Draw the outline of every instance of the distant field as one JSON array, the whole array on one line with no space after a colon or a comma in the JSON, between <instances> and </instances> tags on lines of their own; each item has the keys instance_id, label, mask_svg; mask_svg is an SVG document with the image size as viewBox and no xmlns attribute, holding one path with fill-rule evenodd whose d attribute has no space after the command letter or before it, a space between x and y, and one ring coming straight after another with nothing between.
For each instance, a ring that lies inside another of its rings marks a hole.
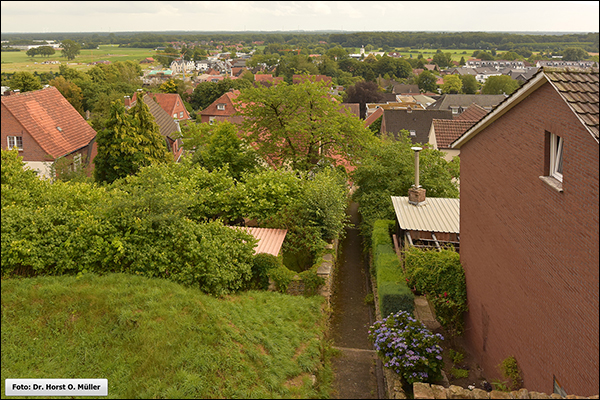
<instances>
[{"instance_id":1,"label":"distant field","mask_svg":"<svg viewBox=\"0 0 600 400\"><path fill-rule=\"evenodd\" d=\"M147 57L151 57L155 55L154 49L131 48L120 48L116 45L101 45L99 49L89 50L83 48L75 59L68 62L69 67L82 70L86 70L92 68L86 64L94 61L105 60L113 62L130 60L138 62ZM37 56L33 58L27 56L25 51L18 52L1 52L2 72L6 72L27 71L31 72L36 71L40 73L49 71L58 72L59 64L40 64L45 61L60 61L62 65L67 63L67 59L58 50L53 56L47 57Z\"/></svg>"}]
</instances>

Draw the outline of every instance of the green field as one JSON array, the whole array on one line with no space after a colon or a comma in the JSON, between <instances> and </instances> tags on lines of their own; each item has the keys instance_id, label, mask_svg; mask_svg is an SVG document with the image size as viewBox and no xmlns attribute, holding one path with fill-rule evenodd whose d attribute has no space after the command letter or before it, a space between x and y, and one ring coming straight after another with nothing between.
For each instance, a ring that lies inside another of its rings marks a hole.
<instances>
[{"instance_id":1,"label":"green field","mask_svg":"<svg viewBox=\"0 0 600 400\"><path fill-rule=\"evenodd\" d=\"M70 67L81 70L86 70L92 67L87 65L93 61L106 60L113 62L130 60L138 62L147 57L151 57L155 55L154 49L136 48L121 48L116 45L101 45L99 49L90 50L88 49L82 49L77 57L73 60L69 61L58 51L52 56L48 57L37 56L33 57L28 57L25 51L15 52L1 52L2 72L28 71L31 72L36 71L40 73L49 71L58 72L59 68L59 64L41 64L45 61L60 61L62 65L66 64Z\"/></svg>"},{"instance_id":2,"label":"green field","mask_svg":"<svg viewBox=\"0 0 600 400\"><path fill-rule=\"evenodd\" d=\"M5 399L5 378L68 379L108 379L108 398L326 398L330 396L332 374L327 354L332 354L325 341L326 329L326 314L322 313L323 298L285 295L279 293L252 291L216 298L166 280L119 274L97 275L85 274L79 277L71 276L2 279L2 316L1 391Z\"/></svg>"}]
</instances>

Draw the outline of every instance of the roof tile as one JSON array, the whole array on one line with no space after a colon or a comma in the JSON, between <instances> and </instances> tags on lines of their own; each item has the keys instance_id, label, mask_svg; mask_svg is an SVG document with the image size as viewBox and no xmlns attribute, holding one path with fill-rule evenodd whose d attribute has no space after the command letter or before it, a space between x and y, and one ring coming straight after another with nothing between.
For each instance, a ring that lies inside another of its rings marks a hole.
<instances>
[{"instance_id":1,"label":"roof tile","mask_svg":"<svg viewBox=\"0 0 600 400\"><path fill-rule=\"evenodd\" d=\"M2 103L23 126L46 153L56 158L64 156L89 144L92 139L96 136L96 132L62 95L54 86L43 89L9 96L2 96Z\"/></svg>"}]
</instances>

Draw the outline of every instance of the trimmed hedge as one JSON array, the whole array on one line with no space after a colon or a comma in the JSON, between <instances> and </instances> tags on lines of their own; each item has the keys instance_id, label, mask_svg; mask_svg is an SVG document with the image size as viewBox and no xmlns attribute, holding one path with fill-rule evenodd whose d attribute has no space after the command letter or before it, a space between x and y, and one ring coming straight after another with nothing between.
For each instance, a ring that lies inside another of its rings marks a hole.
<instances>
[{"instance_id":1,"label":"trimmed hedge","mask_svg":"<svg viewBox=\"0 0 600 400\"><path fill-rule=\"evenodd\" d=\"M395 222L391 220L377 220L374 225L372 236L372 242L373 260L376 276L377 288L379 299L379 303L382 317L402 311L412 313L414 309L414 295L406 284L402 274L400 262L393 248L390 231L394 226Z\"/></svg>"}]
</instances>

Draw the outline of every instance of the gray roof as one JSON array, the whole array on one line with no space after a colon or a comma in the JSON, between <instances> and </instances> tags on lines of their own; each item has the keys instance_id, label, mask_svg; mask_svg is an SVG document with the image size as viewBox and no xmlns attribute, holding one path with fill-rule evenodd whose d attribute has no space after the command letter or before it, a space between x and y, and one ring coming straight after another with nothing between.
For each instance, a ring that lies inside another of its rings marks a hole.
<instances>
[{"instance_id":1,"label":"gray roof","mask_svg":"<svg viewBox=\"0 0 600 400\"><path fill-rule=\"evenodd\" d=\"M417 206L408 203L408 197L398 197L392 196L391 198L400 228L404 230L409 230L433 232L460 233L460 200L456 198L427 198L424 204Z\"/></svg>"},{"instance_id":2,"label":"gray roof","mask_svg":"<svg viewBox=\"0 0 600 400\"><path fill-rule=\"evenodd\" d=\"M385 109L384 111L382 125L382 133L384 128L386 133L391 133L398 138L398 133L404 129L408 131L415 131L415 136L409 136L414 144L419 143L429 143L429 133L433 119L452 119L452 112L449 110L417 110Z\"/></svg>"},{"instance_id":3,"label":"gray roof","mask_svg":"<svg viewBox=\"0 0 600 400\"><path fill-rule=\"evenodd\" d=\"M151 98L152 93L147 93L144 97L144 102L149 106L150 112L153 116L156 122L159 127L160 134L164 137L171 137L172 139L172 134L179 131L179 129L172 116L171 116L165 111L162 108L158 103Z\"/></svg>"},{"instance_id":4,"label":"gray roof","mask_svg":"<svg viewBox=\"0 0 600 400\"><path fill-rule=\"evenodd\" d=\"M501 95L464 94L444 94L435 103L428 107L428 110L449 110L453 107L461 107L465 109L474 103L486 109L490 110L504 100L507 96Z\"/></svg>"}]
</instances>

